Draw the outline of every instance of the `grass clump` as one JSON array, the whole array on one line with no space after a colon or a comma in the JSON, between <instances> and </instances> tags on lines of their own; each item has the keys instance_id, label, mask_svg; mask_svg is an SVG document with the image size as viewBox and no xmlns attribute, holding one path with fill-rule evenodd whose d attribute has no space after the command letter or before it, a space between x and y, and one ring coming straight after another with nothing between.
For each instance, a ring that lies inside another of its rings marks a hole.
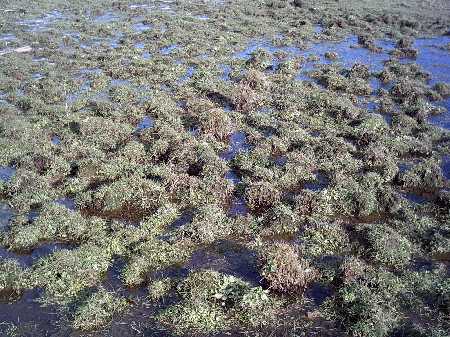
<instances>
[{"instance_id":1,"label":"grass clump","mask_svg":"<svg viewBox=\"0 0 450 337\"><path fill-rule=\"evenodd\" d=\"M8 296L12 294L17 295L25 287L26 283L26 279L27 273L20 265L16 260L10 259L2 259L0 262L0 297Z\"/></svg>"},{"instance_id":2,"label":"grass clump","mask_svg":"<svg viewBox=\"0 0 450 337\"><path fill-rule=\"evenodd\" d=\"M361 217L383 213L395 208L398 203L398 199L390 186L384 182L381 176L374 172L369 172L356 179L352 177L340 177L342 178L332 191L333 207L336 214Z\"/></svg>"},{"instance_id":3,"label":"grass clump","mask_svg":"<svg viewBox=\"0 0 450 337\"><path fill-rule=\"evenodd\" d=\"M190 332L195 333L213 333L229 329L239 324L243 324L247 326L257 326L267 324L274 314L275 303L261 287L253 287L248 283L236 277L208 270L191 273L178 287L178 292L181 297L181 303L168 308L159 317L162 322L172 325L178 333Z\"/></svg>"},{"instance_id":4,"label":"grass clump","mask_svg":"<svg viewBox=\"0 0 450 337\"><path fill-rule=\"evenodd\" d=\"M331 255L340 255L350 250L350 239L348 234L344 228L338 223L313 223L315 224L308 225L302 233L301 237L303 244L301 250L307 256L317 257Z\"/></svg>"},{"instance_id":5,"label":"grass clump","mask_svg":"<svg viewBox=\"0 0 450 337\"><path fill-rule=\"evenodd\" d=\"M88 220L83 217L79 212L72 211L60 204L52 203L45 206L40 213L39 217L31 224L26 224L14 227L10 233L9 244L13 250L27 250L34 247L40 242L47 241L70 242L81 242L89 240L94 237L100 237L106 235L106 223L100 219L96 218Z\"/></svg>"},{"instance_id":6,"label":"grass clump","mask_svg":"<svg viewBox=\"0 0 450 337\"><path fill-rule=\"evenodd\" d=\"M379 337L388 336L394 329L400 320L401 316L399 309L397 297L402 289L400 280L392 274L384 271L376 271L359 260L351 258L344 261L341 267L341 276L340 283L335 296L332 300L328 300L325 304L326 312L327 317L337 320L350 335L356 337L364 336L371 337Z\"/></svg>"},{"instance_id":7,"label":"grass clump","mask_svg":"<svg viewBox=\"0 0 450 337\"><path fill-rule=\"evenodd\" d=\"M217 205L206 205L201 207L200 207L194 216L192 221L186 225L183 231L187 233L191 239L198 243L207 244L212 243L218 239L228 237L232 231L232 223L222 208Z\"/></svg>"},{"instance_id":8,"label":"grass clump","mask_svg":"<svg viewBox=\"0 0 450 337\"><path fill-rule=\"evenodd\" d=\"M116 314L123 313L129 305L127 301L123 298L118 297L102 288L91 295L82 303L77 306L72 324L75 329L87 331L99 328L109 323Z\"/></svg>"},{"instance_id":9,"label":"grass clump","mask_svg":"<svg viewBox=\"0 0 450 337\"><path fill-rule=\"evenodd\" d=\"M52 304L67 304L76 299L79 294L86 289L97 285L105 274L110 264L112 256L110 252L104 247L97 246L92 244L86 244L74 250L61 250L39 260L33 267L33 272L31 276L31 281L35 286L44 288L45 291L43 301Z\"/></svg>"},{"instance_id":10,"label":"grass clump","mask_svg":"<svg viewBox=\"0 0 450 337\"><path fill-rule=\"evenodd\" d=\"M238 111L244 113L249 113L264 105L265 96L264 93L266 91L268 84L266 77L263 73L255 70L249 70L247 74L236 84L232 91L231 98L234 108Z\"/></svg>"},{"instance_id":11,"label":"grass clump","mask_svg":"<svg viewBox=\"0 0 450 337\"><path fill-rule=\"evenodd\" d=\"M101 210L100 214L105 213L105 215L111 214L113 217L124 218L138 218L143 215L149 214L164 204L167 195L164 188L160 183L147 179L146 180L140 172L128 177L126 176L110 184L102 186L95 191L85 195L82 200L83 203L86 208L96 210Z\"/></svg>"},{"instance_id":12,"label":"grass clump","mask_svg":"<svg viewBox=\"0 0 450 337\"><path fill-rule=\"evenodd\" d=\"M185 245L183 241L173 244L154 238L150 238L136 245L131 250L128 262L122 273L122 279L125 284L129 286L137 286L148 280L150 273L163 269L182 262L190 255L190 250L188 245Z\"/></svg>"},{"instance_id":13,"label":"grass clump","mask_svg":"<svg viewBox=\"0 0 450 337\"><path fill-rule=\"evenodd\" d=\"M389 228L386 224L372 224L370 225L365 225L360 228L363 240L367 242L367 254L370 259L387 267L392 268L400 269L410 262L413 252L413 244L406 238L393 229Z\"/></svg>"},{"instance_id":14,"label":"grass clump","mask_svg":"<svg viewBox=\"0 0 450 337\"><path fill-rule=\"evenodd\" d=\"M295 211L289 206L281 203L279 203L266 212L263 222L264 224L263 235L268 235L291 234L297 232L299 229L300 223L299 218Z\"/></svg>"},{"instance_id":15,"label":"grass clump","mask_svg":"<svg viewBox=\"0 0 450 337\"><path fill-rule=\"evenodd\" d=\"M115 149L123 142L128 139L133 131L133 127L128 124L117 122L107 118L97 117L90 117L80 122L80 132L85 138L87 142L103 150L111 150Z\"/></svg>"},{"instance_id":16,"label":"grass clump","mask_svg":"<svg viewBox=\"0 0 450 337\"><path fill-rule=\"evenodd\" d=\"M258 182L253 182L248 185L245 190L245 195L247 203L250 209L257 211L260 210L260 211L271 207L281 200L281 194L277 187L270 183L263 181Z\"/></svg>"},{"instance_id":17,"label":"grass clump","mask_svg":"<svg viewBox=\"0 0 450 337\"><path fill-rule=\"evenodd\" d=\"M440 167L437 161L432 159L428 159L423 161L411 169L404 172L399 175L399 180L402 186L407 189L432 192L444 186L444 178Z\"/></svg>"},{"instance_id":18,"label":"grass clump","mask_svg":"<svg viewBox=\"0 0 450 337\"><path fill-rule=\"evenodd\" d=\"M161 300L168 295L168 293L172 290L174 283L172 279L170 278L163 278L165 279L156 280L149 284L148 289L148 298L153 301L156 301Z\"/></svg>"},{"instance_id":19,"label":"grass clump","mask_svg":"<svg viewBox=\"0 0 450 337\"><path fill-rule=\"evenodd\" d=\"M297 249L292 245L285 243L276 243L268 247L265 247L260 253L260 257L261 273L265 280L269 285L270 289L283 293L295 293L303 291L318 275L318 272L304 259L300 257Z\"/></svg>"},{"instance_id":20,"label":"grass clump","mask_svg":"<svg viewBox=\"0 0 450 337\"><path fill-rule=\"evenodd\" d=\"M222 141L227 139L227 137L231 134L233 126L231 118L229 117L223 109L217 108L213 108L213 109L206 111L199 116L199 123L202 130L205 134L210 134Z\"/></svg>"}]
</instances>

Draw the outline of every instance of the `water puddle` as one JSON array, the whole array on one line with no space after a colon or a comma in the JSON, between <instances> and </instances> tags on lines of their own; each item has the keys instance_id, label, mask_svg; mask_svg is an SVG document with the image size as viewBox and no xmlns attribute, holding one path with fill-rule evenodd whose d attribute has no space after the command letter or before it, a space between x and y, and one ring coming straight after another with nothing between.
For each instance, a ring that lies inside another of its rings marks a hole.
<instances>
[{"instance_id":1,"label":"water puddle","mask_svg":"<svg viewBox=\"0 0 450 337\"><path fill-rule=\"evenodd\" d=\"M174 230L182 227L188 224L189 223L191 223L195 214L194 210L187 210L183 212L180 217L179 217L173 222L168 226L168 230Z\"/></svg>"},{"instance_id":2,"label":"water puddle","mask_svg":"<svg viewBox=\"0 0 450 337\"><path fill-rule=\"evenodd\" d=\"M28 267L32 266L35 262L41 258L48 256L58 251L65 250L71 250L75 249L75 245L64 243L55 242L57 243L45 243L38 246L34 248L30 251L25 253L23 252L16 252L8 250L4 248L0 247L0 258L7 259L13 259L17 262L24 267Z\"/></svg>"},{"instance_id":3,"label":"water puddle","mask_svg":"<svg viewBox=\"0 0 450 337\"><path fill-rule=\"evenodd\" d=\"M219 68L222 72L221 76L220 74L220 79L222 79L224 81L229 81L231 80L230 76L232 69L230 65L222 64L221 65L220 63Z\"/></svg>"},{"instance_id":4,"label":"water puddle","mask_svg":"<svg viewBox=\"0 0 450 337\"><path fill-rule=\"evenodd\" d=\"M205 15L196 15L198 16L194 16L194 18L201 21L205 21L209 20L209 17Z\"/></svg>"},{"instance_id":5,"label":"water puddle","mask_svg":"<svg viewBox=\"0 0 450 337\"><path fill-rule=\"evenodd\" d=\"M421 39L417 39L412 47L419 49L419 54L414 62L418 64L427 72L431 74L431 79L429 83L431 85L441 82L450 84L450 52L442 47L444 47L450 43L450 36L440 36L440 37ZM432 124L446 129L450 129L450 97L440 102L435 102L436 105L446 108L447 111L441 114L429 117L428 121Z\"/></svg>"},{"instance_id":6,"label":"water puddle","mask_svg":"<svg viewBox=\"0 0 450 337\"><path fill-rule=\"evenodd\" d=\"M31 261L30 265L39 259L50 255L58 251L65 250L71 250L75 249L75 246L70 244L62 243L48 243L43 245L42 245L32 250L31 255L28 256L31 260Z\"/></svg>"},{"instance_id":7,"label":"water puddle","mask_svg":"<svg viewBox=\"0 0 450 337\"><path fill-rule=\"evenodd\" d=\"M149 52L145 52L142 54L142 58L145 60L149 60L151 58L151 54Z\"/></svg>"},{"instance_id":8,"label":"water puddle","mask_svg":"<svg viewBox=\"0 0 450 337\"><path fill-rule=\"evenodd\" d=\"M122 41L123 35L124 34L120 33L114 36L111 40L110 38L109 46L114 49L116 49L120 47Z\"/></svg>"},{"instance_id":9,"label":"water puddle","mask_svg":"<svg viewBox=\"0 0 450 337\"><path fill-rule=\"evenodd\" d=\"M450 180L450 155L447 155L442 158L441 165L442 172L444 176L447 180Z\"/></svg>"},{"instance_id":10,"label":"water puddle","mask_svg":"<svg viewBox=\"0 0 450 337\"><path fill-rule=\"evenodd\" d=\"M322 26L318 25L314 25L313 29L314 33L319 34L323 33L324 29Z\"/></svg>"},{"instance_id":11,"label":"water puddle","mask_svg":"<svg viewBox=\"0 0 450 337\"><path fill-rule=\"evenodd\" d=\"M39 80L44 78L45 76L43 74L39 73L33 73L32 75L32 79L35 80Z\"/></svg>"},{"instance_id":12,"label":"water puddle","mask_svg":"<svg viewBox=\"0 0 450 337\"><path fill-rule=\"evenodd\" d=\"M63 206L72 211L75 211L76 207L76 204L74 199L72 198L62 198L55 201L56 203Z\"/></svg>"},{"instance_id":13,"label":"water puddle","mask_svg":"<svg viewBox=\"0 0 450 337\"><path fill-rule=\"evenodd\" d=\"M220 159L221 158L226 161L230 161L236 157L239 153L248 151L251 149L251 145L247 142L246 134L243 132L239 131L234 133L233 133L230 138L230 143L229 150L228 150L220 155Z\"/></svg>"},{"instance_id":14,"label":"water puddle","mask_svg":"<svg viewBox=\"0 0 450 337\"><path fill-rule=\"evenodd\" d=\"M40 213L38 208L33 208L28 212L27 216L29 223L32 223L39 217Z\"/></svg>"},{"instance_id":15,"label":"water puddle","mask_svg":"<svg viewBox=\"0 0 450 337\"><path fill-rule=\"evenodd\" d=\"M145 43L141 42L137 42L139 43L135 43L134 46L136 49L140 49L140 50L145 48Z\"/></svg>"},{"instance_id":16,"label":"water puddle","mask_svg":"<svg viewBox=\"0 0 450 337\"><path fill-rule=\"evenodd\" d=\"M15 213L7 204L1 203L0 204L0 232L8 229L9 226L15 215Z\"/></svg>"},{"instance_id":17,"label":"water puddle","mask_svg":"<svg viewBox=\"0 0 450 337\"><path fill-rule=\"evenodd\" d=\"M83 75L100 75L104 72L103 71L102 69L97 67L92 67L94 68L83 68L79 70L79 73Z\"/></svg>"},{"instance_id":18,"label":"water puddle","mask_svg":"<svg viewBox=\"0 0 450 337\"><path fill-rule=\"evenodd\" d=\"M322 190L327 188L329 184L329 180L328 179L324 174L320 173L316 173L316 180L313 182L311 182L305 183L304 188L313 191L318 192Z\"/></svg>"},{"instance_id":19,"label":"water puddle","mask_svg":"<svg viewBox=\"0 0 450 337\"><path fill-rule=\"evenodd\" d=\"M314 61L310 61L305 64L304 70L309 71L313 69L315 64L330 64L336 61L328 59L325 55L327 53L334 53L338 55L337 61L346 68L350 68L356 63L368 65L370 72L380 72L383 68L384 62L390 59L390 56L388 52L394 49L394 43L384 40L378 41L378 47L382 48L384 52L375 53L358 45L358 36L351 36L339 43L329 42L313 44L307 51L301 54L308 59L315 59Z\"/></svg>"},{"instance_id":20,"label":"water puddle","mask_svg":"<svg viewBox=\"0 0 450 337\"><path fill-rule=\"evenodd\" d=\"M278 156L273 159L276 166L281 167L285 166L288 160L289 159L285 156Z\"/></svg>"},{"instance_id":21,"label":"water puddle","mask_svg":"<svg viewBox=\"0 0 450 337\"><path fill-rule=\"evenodd\" d=\"M440 82L450 83L450 52L441 48L450 43L450 36L442 36L440 37L421 39L417 39L414 44L414 48L419 49L419 54L414 62L418 64L427 72L431 74L430 86Z\"/></svg>"},{"instance_id":22,"label":"water puddle","mask_svg":"<svg viewBox=\"0 0 450 337\"><path fill-rule=\"evenodd\" d=\"M64 19L64 17L62 13L56 10L54 10L39 18L29 19L17 22L17 24L26 27L28 32L39 32L43 31L47 29L49 25L53 24L60 20Z\"/></svg>"},{"instance_id":23,"label":"water puddle","mask_svg":"<svg viewBox=\"0 0 450 337\"><path fill-rule=\"evenodd\" d=\"M400 162L402 163L398 163L399 174L400 173L404 173L408 171L414 166L413 163L407 162Z\"/></svg>"},{"instance_id":24,"label":"water puddle","mask_svg":"<svg viewBox=\"0 0 450 337\"><path fill-rule=\"evenodd\" d=\"M133 24L133 26L132 26L134 31L140 33L147 31L153 28L152 27L152 26L148 24L141 22L139 23Z\"/></svg>"},{"instance_id":25,"label":"water puddle","mask_svg":"<svg viewBox=\"0 0 450 337\"><path fill-rule=\"evenodd\" d=\"M153 128L155 123L153 118L148 116L145 116L142 120L137 126L135 132L137 132L137 133L141 131L149 128Z\"/></svg>"},{"instance_id":26,"label":"water puddle","mask_svg":"<svg viewBox=\"0 0 450 337\"><path fill-rule=\"evenodd\" d=\"M255 253L241 245L231 241L220 241L210 246L202 249L201 249L193 253L190 259L184 267L190 270L207 269L215 270L222 273L236 276L255 285L258 285L261 279L257 266Z\"/></svg>"},{"instance_id":27,"label":"water puddle","mask_svg":"<svg viewBox=\"0 0 450 337\"><path fill-rule=\"evenodd\" d=\"M177 82L178 84L182 84L187 82L195 73L196 72L196 68L193 66L189 66L186 72Z\"/></svg>"},{"instance_id":28,"label":"water puddle","mask_svg":"<svg viewBox=\"0 0 450 337\"><path fill-rule=\"evenodd\" d=\"M332 290L328 287L322 284L318 283L315 283L307 289L305 293L306 297L307 297L313 300L313 301L316 306L320 306L326 299L332 295Z\"/></svg>"},{"instance_id":29,"label":"water puddle","mask_svg":"<svg viewBox=\"0 0 450 337\"><path fill-rule=\"evenodd\" d=\"M11 42L12 41L16 41L17 39L17 37L13 34L4 34L0 35L0 41L7 41Z\"/></svg>"},{"instance_id":30,"label":"water puddle","mask_svg":"<svg viewBox=\"0 0 450 337\"><path fill-rule=\"evenodd\" d=\"M394 49L394 43L386 40L381 40L377 42L378 46L382 48L385 52L376 53L364 48L359 45L357 36L351 36L340 42L326 42L314 43L308 49L304 50L294 46L276 46L267 40L251 41L244 51L239 52L234 55L235 58L247 60L251 58L252 53L259 49L262 49L272 54L283 52L287 54L287 60L297 57L303 57L308 61L302 65L302 69L295 79L299 80L310 80L308 73L314 69L316 65L338 62L348 69L354 64L359 63L367 65L372 72L378 72L382 70L385 62L391 58L388 52ZM279 60L273 57L272 66L273 71L278 68ZM336 61L325 57L332 53L338 56Z\"/></svg>"},{"instance_id":31,"label":"water puddle","mask_svg":"<svg viewBox=\"0 0 450 337\"><path fill-rule=\"evenodd\" d=\"M60 145L61 143L61 139L57 136L52 136L51 139L51 143L54 145Z\"/></svg>"},{"instance_id":32,"label":"water puddle","mask_svg":"<svg viewBox=\"0 0 450 337\"><path fill-rule=\"evenodd\" d=\"M15 174L16 173L16 169L12 167L6 166L8 167L0 167L0 181L9 182Z\"/></svg>"},{"instance_id":33,"label":"water puddle","mask_svg":"<svg viewBox=\"0 0 450 337\"><path fill-rule=\"evenodd\" d=\"M173 45L166 46L160 49L161 54L165 55L169 55L170 54L175 50L178 48L178 44L171 44Z\"/></svg>"},{"instance_id":34,"label":"water puddle","mask_svg":"<svg viewBox=\"0 0 450 337\"><path fill-rule=\"evenodd\" d=\"M402 193L402 196L406 199L416 204L423 204L430 201L429 199L423 196L412 193Z\"/></svg>"},{"instance_id":35,"label":"water puddle","mask_svg":"<svg viewBox=\"0 0 450 337\"><path fill-rule=\"evenodd\" d=\"M112 79L111 82L111 87L114 87L127 86L131 84L131 81L127 80L117 79Z\"/></svg>"},{"instance_id":36,"label":"water puddle","mask_svg":"<svg viewBox=\"0 0 450 337\"><path fill-rule=\"evenodd\" d=\"M132 4L128 6L130 9L150 9L153 7L148 4Z\"/></svg>"},{"instance_id":37,"label":"water puddle","mask_svg":"<svg viewBox=\"0 0 450 337\"><path fill-rule=\"evenodd\" d=\"M225 175L225 179L226 179L230 181L235 185L239 184L242 181L240 177L237 172L233 170L229 170Z\"/></svg>"},{"instance_id":38,"label":"water puddle","mask_svg":"<svg viewBox=\"0 0 450 337\"><path fill-rule=\"evenodd\" d=\"M234 54L234 58L246 60L250 60L254 52L258 50L263 50L269 53L274 54L278 52L284 52L291 56L301 56L302 52L299 48L292 46L276 46L271 42L267 40L255 40L250 42L247 46L245 50L238 52Z\"/></svg>"},{"instance_id":39,"label":"water puddle","mask_svg":"<svg viewBox=\"0 0 450 337\"><path fill-rule=\"evenodd\" d=\"M128 298L129 300L133 300L137 301L139 298L143 298L147 295L146 288L141 287L135 288L129 288L124 285L122 281L121 274L127 262L123 259L119 257L114 259L113 263L111 265L108 269L104 280L102 283L102 285L106 290L114 292L119 296L123 296Z\"/></svg>"},{"instance_id":40,"label":"water puddle","mask_svg":"<svg viewBox=\"0 0 450 337\"><path fill-rule=\"evenodd\" d=\"M249 213L248 207L245 200L243 196L236 196L231 202L230 208L228 214L230 217L245 216Z\"/></svg>"},{"instance_id":41,"label":"water puddle","mask_svg":"<svg viewBox=\"0 0 450 337\"><path fill-rule=\"evenodd\" d=\"M95 17L94 20L95 23L99 24L110 23L116 21L117 21L121 18L120 17L112 12L107 12L103 14Z\"/></svg>"},{"instance_id":42,"label":"water puddle","mask_svg":"<svg viewBox=\"0 0 450 337\"><path fill-rule=\"evenodd\" d=\"M0 302L0 322L3 322L0 326L0 332L3 336L7 336L6 331L8 325L13 324L17 327L18 333L22 336L41 336L60 335L59 332L60 327L58 326L59 318L58 311L54 308L41 306L38 300L42 295L42 289L34 289L32 290L26 290L23 294L20 299L12 303L6 303Z\"/></svg>"}]
</instances>

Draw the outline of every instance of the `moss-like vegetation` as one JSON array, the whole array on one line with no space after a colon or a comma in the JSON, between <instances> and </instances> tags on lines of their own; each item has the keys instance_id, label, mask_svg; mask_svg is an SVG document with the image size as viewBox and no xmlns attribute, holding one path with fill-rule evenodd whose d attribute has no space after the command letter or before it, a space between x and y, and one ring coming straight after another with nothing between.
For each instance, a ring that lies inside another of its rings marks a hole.
<instances>
[{"instance_id":1,"label":"moss-like vegetation","mask_svg":"<svg viewBox=\"0 0 450 337\"><path fill-rule=\"evenodd\" d=\"M26 273L16 260L9 259L4 260L0 261L0 295L3 299L3 297L13 295L17 295L26 285Z\"/></svg>"},{"instance_id":2,"label":"moss-like vegetation","mask_svg":"<svg viewBox=\"0 0 450 337\"><path fill-rule=\"evenodd\" d=\"M450 91L443 74L434 74L447 60L450 7L447 0L429 2L392 0L330 1L295 0L163 1L37 1L13 0L0 6L0 313L6 322L0 322L0 335L103 335L157 334L163 329L183 335L241 334L259 336L323 335L328 336L445 336L448 329L448 263L450 251L448 158L450 139L443 113ZM434 40L418 39L432 34ZM34 310L32 319L24 310ZM48 310L55 319L45 319Z\"/></svg>"},{"instance_id":3,"label":"moss-like vegetation","mask_svg":"<svg viewBox=\"0 0 450 337\"><path fill-rule=\"evenodd\" d=\"M90 330L104 326L107 323L117 314L122 313L127 308L128 304L126 300L117 297L103 289L100 289L99 291L93 294L77 307L74 316L73 324L74 328L82 330Z\"/></svg>"},{"instance_id":4,"label":"moss-like vegetation","mask_svg":"<svg viewBox=\"0 0 450 337\"><path fill-rule=\"evenodd\" d=\"M273 247L264 247L261 253L261 273L264 278L269 284L269 288L280 292L293 293L304 290L317 276L317 271L305 260L301 258L295 248L288 244L282 243L273 244Z\"/></svg>"},{"instance_id":5,"label":"moss-like vegetation","mask_svg":"<svg viewBox=\"0 0 450 337\"><path fill-rule=\"evenodd\" d=\"M254 287L238 278L221 274L213 271L206 270L193 273L177 288L183 302L164 311L160 316L161 321L173 325L177 332L182 332L186 329L200 333L209 333L231 328L234 324L238 323L248 326L262 326L269 323L275 316L277 304L268 296L268 292L259 287Z\"/></svg>"}]
</instances>

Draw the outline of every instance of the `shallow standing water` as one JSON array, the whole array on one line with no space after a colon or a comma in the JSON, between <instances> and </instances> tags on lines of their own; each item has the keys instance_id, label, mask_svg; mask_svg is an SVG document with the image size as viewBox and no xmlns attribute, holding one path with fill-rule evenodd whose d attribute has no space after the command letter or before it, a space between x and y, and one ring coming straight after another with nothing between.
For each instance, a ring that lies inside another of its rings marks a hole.
<instances>
[{"instance_id":1,"label":"shallow standing water","mask_svg":"<svg viewBox=\"0 0 450 337\"><path fill-rule=\"evenodd\" d=\"M108 258L108 267L97 276L97 269L85 272L96 281L81 285L83 292L96 291L102 286L117 295L124 296L133 308L122 325L121 314L116 315L104 332L93 332L94 336L105 334L111 329L122 336L167 335L167 331L154 323L148 308L159 305L147 303L148 285L156 278L170 277L178 286L192 273L206 269L237 277L257 288L264 284L260 264L264 261L266 237L296 245L292 238L303 235L312 223L332 223L337 219L324 217L334 204L351 196L353 204L340 205L340 212L362 212L378 202L379 197L400 179L400 175L388 176L397 165L381 158L385 149L376 142L387 134L397 150L405 150L390 133L395 126L399 103L383 114L386 124L374 133L370 128L377 122L364 115L352 115L354 106L370 114L380 112L378 89L392 90L394 83L382 84L378 77L395 48L396 41L384 39L374 41L380 52L373 52L360 46L356 35L348 35L337 42L322 41L328 29L306 21L297 23L312 31L305 45L290 41L297 31L284 28L283 32L262 33L263 37L252 38L263 23L250 24L251 30L229 22L215 9L228 4L216 1L212 9L204 4L179 4L169 0L146 4L122 4L84 11L50 10L34 16L19 13L15 23L18 31L0 33L0 60L6 70L0 83L0 101L2 114L16 117L0 126L0 133L5 150L1 157L0 187L6 186L0 205L1 258L14 259L25 268L35 268L38 263L64 250L76 254L85 243L113 252ZM40 306L36 299L48 296L41 287L52 287L45 283L33 289L25 289L17 301L0 302L0 333L9 327L23 328L38 336L40 332L70 335L57 326L58 308ZM429 86L442 82L450 84L449 35L415 40L413 47L420 51L416 59L400 58L400 64L416 63L430 74ZM360 95L327 88L313 73L331 65L341 66L343 77L356 62L368 65L371 94ZM420 159L400 167L399 174L410 172L432 153L445 180L437 189L447 188L450 171L448 155L434 154L431 147L440 139L425 131L422 123L409 131L406 120L403 143L418 139L410 151ZM421 194L412 188L401 190L397 195L408 201L392 211L402 224L413 220L400 217L419 212L424 204L441 213L435 194ZM323 301L335 299L336 286L313 282L307 288L305 294L317 311ZM446 99L432 103L447 108L445 113L425 117L431 124L450 130L450 100ZM213 244L204 244L202 230L222 216L215 207L212 215L206 206L215 205L224 213ZM261 49L268 53L269 62L256 78L246 78ZM36 235L38 244L26 251L18 251L21 236ZM171 250L180 242L183 251L190 249L188 256L168 267L164 263L180 252ZM326 249L335 249L332 232L324 234L318 228L310 240L331 240ZM264 16L248 14L263 5L237 12L236 17L242 22ZM176 216L154 220L156 211L164 211L163 206L174 207ZM374 182L358 180L368 172L375 173L387 180ZM378 218L352 214L350 218L357 224ZM126 277L144 279L130 290L125 284ZM63 206L59 214L46 213L44 206L54 205ZM69 221L80 214L84 220L98 216L98 221L82 225L83 220ZM24 44L32 44L31 55L16 50ZM349 140L353 147L332 144L337 138ZM51 219L41 228L33 228L44 215ZM205 221L196 229L190 228L195 219ZM299 69L289 68L296 59L301 60ZM351 232L352 244L360 246L359 239ZM219 110L214 119L205 107ZM434 184L439 174L432 170L430 181ZM444 232L435 232L430 240L435 240ZM207 41L194 41L200 36L206 36ZM307 256L311 263L316 263L316 257ZM67 243L57 241L71 235ZM378 184L385 188L372 193ZM156 239L150 243L146 241L152 234ZM178 7L190 13L178 14ZM308 105L318 97L317 106ZM71 303L70 312L80 304ZM213 132L227 126L219 135ZM149 236L139 237L144 229ZM283 71L293 71L284 78ZM179 289L173 286L171 296Z\"/></svg>"}]
</instances>

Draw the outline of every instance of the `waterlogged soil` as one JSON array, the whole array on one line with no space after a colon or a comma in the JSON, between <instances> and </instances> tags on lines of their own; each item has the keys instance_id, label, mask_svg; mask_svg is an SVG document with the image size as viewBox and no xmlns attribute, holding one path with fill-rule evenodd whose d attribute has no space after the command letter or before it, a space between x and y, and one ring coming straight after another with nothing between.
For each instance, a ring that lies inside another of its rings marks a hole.
<instances>
[{"instance_id":1,"label":"waterlogged soil","mask_svg":"<svg viewBox=\"0 0 450 337\"><path fill-rule=\"evenodd\" d=\"M450 6L448 1L284 1L127 1L14 1L0 7L0 336L443 336L449 331L450 211Z\"/></svg>"}]
</instances>

